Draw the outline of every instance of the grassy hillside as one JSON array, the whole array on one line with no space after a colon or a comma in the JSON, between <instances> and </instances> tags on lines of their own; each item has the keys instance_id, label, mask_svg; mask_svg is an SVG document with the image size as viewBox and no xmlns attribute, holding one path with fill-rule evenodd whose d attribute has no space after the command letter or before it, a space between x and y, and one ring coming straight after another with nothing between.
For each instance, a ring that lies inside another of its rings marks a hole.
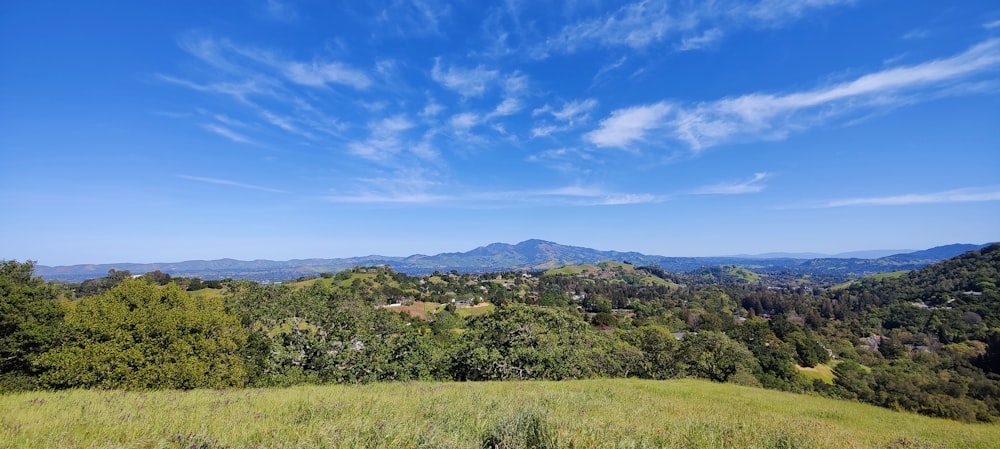
<instances>
[{"instance_id":1,"label":"grassy hillside","mask_svg":"<svg viewBox=\"0 0 1000 449\"><path fill-rule=\"evenodd\" d=\"M325 447L444 448L515 447L638 448L645 447L724 448L988 448L1000 441L1000 426L966 424L885 410L860 404L696 380L657 381L628 379L555 382L399 383L358 386L309 386L270 390L125 392L117 391L31 392L0 397L0 447L23 448L131 447L154 448Z\"/></svg>"},{"instance_id":2,"label":"grassy hillside","mask_svg":"<svg viewBox=\"0 0 1000 449\"><path fill-rule=\"evenodd\" d=\"M852 280L830 287L831 290L835 290L844 289L856 285L860 285L862 279L876 280L901 278L911 272L909 270L902 270L884 273L875 274Z\"/></svg>"}]
</instances>

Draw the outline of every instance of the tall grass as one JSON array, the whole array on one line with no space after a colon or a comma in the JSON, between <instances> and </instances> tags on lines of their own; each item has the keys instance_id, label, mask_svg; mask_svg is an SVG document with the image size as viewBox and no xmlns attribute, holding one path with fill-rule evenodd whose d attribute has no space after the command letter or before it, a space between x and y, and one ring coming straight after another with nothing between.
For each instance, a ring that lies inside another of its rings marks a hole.
<instances>
[{"instance_id":1,"label":"tall grass","mask_svg":"<svg viewBox=\"0 0 1000 449\"><path fill-rule=\"evenodd\" d=\"M290 448L313 447L350 448L618 448L996 448L1000 439L1000 426L966 424L890 411L855 403L696 380L659 381L622 379L557 382L419 383L354 386L307 386L268 390L124 392L120 391L78 391L22 393L0 397L0 447L92 448Z\"/></svg>"}]
</instances>

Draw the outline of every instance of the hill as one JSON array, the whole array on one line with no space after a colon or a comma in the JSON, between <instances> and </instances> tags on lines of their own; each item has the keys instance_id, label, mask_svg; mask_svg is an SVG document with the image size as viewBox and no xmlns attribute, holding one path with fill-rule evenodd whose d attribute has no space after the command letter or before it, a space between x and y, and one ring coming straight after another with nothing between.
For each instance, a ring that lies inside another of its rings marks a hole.
<instances>
[{"instance_id":1,"label":"hill","mask_svg":"<svg viewBox=\"0 0 1000 449\"><path fill-rule=\"evenodd\" d=\"M216 391L212 390L143 392L97 391L37 392L0 396L0 446L64 448L91 447L248 447L413 448L436 447L461 448L554 448L558 447L615 448L665 447L716 448L992 448L1000 438L1000 427L965 424L886 410L856 403L697 380L664 381L616 379L552 382L399 383L358 386L303 386L285 389Z\"/></svg>"},{"instance_id":2,"label":"hill","mask_svg":"<svg viewBox=\"0 0 1000 449\"><path fill-rule=\"evenodd\" d=\"M916 269L985 245L949 245L916 252L873 259L822 258L818 259L730 257L668 257L632 252L605 251L535 239L513 244L495 243L462 252L394 257L375 255L359 257L327 259L318 258L283 261L260 260L244 261L229 259L142 264L128 263L57 266L36 266L36 274L46 279L76 282L103 276L111 269L128 271L139 274L158 270L176 276L216 279L285 280L327 272L332 273L358 266L390 265L395 271L412 275L420 275L455 270L469 273L546 270L569 265L594 264L610 261L627 261L633 264L657 266L669 272L689 272L700 268L730 265L742 266L760 274L781 272L802 275L838 276L845 279L877 273Z\"/></svg>"}]
</instances>

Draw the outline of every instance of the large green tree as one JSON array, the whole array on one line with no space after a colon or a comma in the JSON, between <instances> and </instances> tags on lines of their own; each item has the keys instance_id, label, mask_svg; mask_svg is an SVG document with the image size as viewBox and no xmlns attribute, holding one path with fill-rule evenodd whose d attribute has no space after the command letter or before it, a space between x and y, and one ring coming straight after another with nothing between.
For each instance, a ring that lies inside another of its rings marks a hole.
<instances>
[{"instance_id":1,"label":"large green tree","mask_svg":"<svg viewBox=\"0 0 1000 449\"><path fill-rule=\"evenodd\" d=\"M174 285L158 286L139 279L127 279L100 296L85 298L70 306L65 317L63 342L43 355L38 362L47 370L40 376L43 384L53 388L160 389L222 388L244 385L246 375L242 354L247 336L238 319L224 312L221 298L193 298Z\"/></svg>"},{"instance_id":2,"label":"large green tree","mask_svg":"<svg viewBox=\"0 0 1000 449\"><path fill-rule=\"evenodd\" d=\"M63 313L62 309L56 301L56 295L53 289L40 278L33 276L34 263L30 261L22 263L15 261L1 261L0 266L0 392L10 390L29 389L33 387L39 369L33 363L38 356L52 347Z\"/></svg>"}]
</instances>

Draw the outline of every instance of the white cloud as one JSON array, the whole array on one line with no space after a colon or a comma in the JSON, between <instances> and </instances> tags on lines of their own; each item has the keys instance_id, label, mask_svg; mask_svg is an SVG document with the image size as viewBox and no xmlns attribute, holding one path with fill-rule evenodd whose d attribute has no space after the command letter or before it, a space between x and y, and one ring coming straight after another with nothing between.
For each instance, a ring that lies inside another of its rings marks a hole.
<instances>
[{"instance_id":1,"label":"white cloud","mask_svg":"<svg viewBox=\"0 0 1000 449\"><path fill-rule=\"evenodd\" d=\"M590 87L592 88L599 84L609 73L619 68L624 65L627 60L627 56L623 56L616 61L603 66L598 70L592 78Z\"/></svg>"},{"instance_id":2,"label":"white cloud","mask_svg":"<svg viewBox=\"0 0 1000 449\"><path fill-rule=\"evenodd\" d=\"M589 112L595 108L598 103L596 99L590 99L575 101L564 103L563 108L557 111L551 111L553 117L561 121L573 123L585 120L589 117Z\"/></svg>"},{"instance_id":3,"label":"white cloud","mask_svg":"<svg viewBox=\"0 0 1000 449\"><path fill-rule=\"evenodd\" d=\"M297 133L298 129L292 124L291 120L287 117L279 116L275 114L268 111L262 111L262 116L271 124L288 132Z\"/></svg>"},{"instance_id":4,"label":"white cloud","mask_svg":"<svg viewBox=\"0 0 1000 449\"><path fill-rule=\"evenodd\" d=\"M675 47L680 51L686 51L697 50L709 47L721 40L724 35L723 31L718 28L712 28L697 36L683 38L679 44Z\"/></svg>"},{"instance_id":5,"label":"white cloud","mask_svg":"<svg viewBox=\"0 0 1000 449\"><path fill-rule=\"evenodd\" d=\"M449 122L451 126L457 129L466 131L480 123L481 119L479 115L471 112L464 112L452 116Z\"/></svg>"},{"instance_id":6,"label":"white cloud","mask_svg":"<svg viewBox=\"0 0 1000 449\"><path fill-rule=\"evenodd\" d=\"M235 119L223 114L213 114L212 117L217 121L226 125L231 126L243 127L244 128L248 126L245 122ZM202 110L199 110L199 112L206 113Z\"/></svg>"},{"instance_id":7,"label":"white cloud","mask_svg":"<svg viewBox=\"0 0 1000 449\"><path fill-rule=\"evenodd\" d=\"M437 115L445 109L445 107L433 99L430 99L422 110L419 115L425 117L432 117Z\"/></svg>"},{"instance_id":8,"label":"white cloud","mask_svg":"<svg viewBox=\"0 0 1000 449\"><path fill-rule=\"evenodd\" d=\"M723 183L706 186L693 190L691 194L712 194L727 195L740 194L757 193L763 190L765 186L762 182L772 176L768 173L760 172L755 174L752 178L746 181L730 183Z\"/></svg>"},{"instance_id":9,"label":"white cloud","mask_svg":"<svg viewBox=\"0 0 1000 449\"><path fill-rule=\"evenodd\" d=\"M366 193L355 195L330 195L323 197L326 201L334 203L365 204L376 204L380 203L393 204L421 204L434 203L449 200L450 197L422 193L416 194L400 194L396 195L373 193Z\"/></svg>"},{"instance_id":10,"label":"white cloud","mask_svg":"<svg viewBox=\"0 0 1000 449\"><path fill-rule=\"evenodd\" d=\"M400 152L403 148L404 143L400 134L412 128L414 124L404 116L398 115L369 123L370 135L365 141L348 143L348 150L354 155L377 162L385 162L391 160L392 156Z\"/></svg>"},{"instance_id":11,"label":"white cloud","mask_svg":"<svg viewBox=\"0 0 1000 449\"><path fill-rule=\"evenodd\" d=\"M654 2L651 7L648 2L639 2L624 6L610 14L565 26L557 36L548 39L534 51L536 57L546 57L550 52L571 53L594 46L626 46L634 48L641 48L652 42L661 40L671 31L681 26L678 20L669 14L667 2Z\"/></svg>"},{"instance_id":12,"label":"white cloud","mask_svg":"<svg viewBox=\"0 0 1000 449\"><path fill-rule=\"evenodd\" d=\"M524 105L519 97L524 91L528 89L529 81L527 76L519 72L515 72L505 78L503 84L504 98L498 106L486 116L487 120L492 118L512 115L523 109Z\"/></svg>"},{"instance_id":13,"label":"white cloud","mask_svg":"<svg viewBox=\"0 0 1000 449\"><path fill-rule=\"evenodd\" d=\"M918 40L923 39L929 36L929 31L921 29L916 29L908 32L901 36L901 39L906 40Z\"/></svg>"},{"instance_id":14,"label":"white cloud","mask_svg":"<svg viewBox=\"0 0 1000 449\"><path fill-rule=\"evenodd\" d=\"M489 117L508 116L516 113L523 109L523 105L519 99L508 97L503 100L488 116Z\"/></svg>"},{"instance_id":15,"label":"white cloud","mask_svg":"<svg viewBox=\"0 0 1000 449\"><path fill-rule=\"evenodd\" d=\"M597 47L627 47L633 49L642 49L652 45L673 41L678 50L691 50L704 47L721 39L728 31L751 27L776 27L797 19L811 11L840 5L853 3L853 0L763 0L753 3L731 0L718 0L707 2L690 2L640 1L622 6L616 11L597 17L591 17L563 27L559 33L532 49L531 54L537 58L544 58L554 53L572 53Z\"/></svg>"},{"instance_id":16,"label":"white cloud","mask_svg":"<svg viewBox=\"0 0 1000 449\"><path fill-rule=\"evenodd\" d=\"M439 175L435 173L414 167L396 168L378 177L360 178L355 179L353 183L359 190L348 194L336 194L323 197L326 201L338 203L369 204L424 204L451 201L453 197L437 194L430 192L441 183L435 180Z\"/></svg>"},{"instance_id":17,"label":"white cloud","mask_svg":"<svg viewBox=\"0 0 1000 449\"><path fill-rule=\"evenodd\" d=\"M385 29L400 36L424 36L441 34L441 22L450 15L451 7L436 0L392 0L377 16L376 21L380 29Z\"/></svg>"},{"instance_id":18,"label":"white cloud","mask_svg":"<svg viewBox=\"0 0 1000 449\"><path fill-rule=\"evenodd\" d=\"M1000 188L971 188L967 189L959 189L933 193L912 194L878 197L852 198L827 201L817 207L828 208L859 206L901 206L919 204L954 203L1000 201Z\"/></svg>"},{"instance_id":19,"label":"white cloud","mask_svg":"<svg viewBox=\"0 0 1000 449\"><path fill-rule=\"evenodd\" d=\"M595 206L629 205L651 203L661 202L665 200L665 198L649 194L613 194L598 199L588 204Z\"/></svg>"},{"instance_id":20,"label":"white cloud","mask_svg":"<svg viewBox=\"0 0 1000 449\"><path fill-rule=\"evenodd\" d=\"M456 92L465 97L477 97L481 96L486 92L487 88L495 82L499 76L499 72L495 70L488 70L482 65L469 69L450 67L444 70L441 65L440 58L437 58L431 72L432 78L443 86Z\"/></svg>"},{"instance_id":21,"label":"white cloud","mask_svg":"<svg viewBox=\"0 0 1000 449\"><path fill-rule=\"evenodd\" d=\"M590 117L589 113L597 106L598 102L594 99L586 99L574 101L564 103L561 109L556 110L547 104L541 108L537 108L532 112L532 116L536 116L548 114L562 124L556 124L541 122L534 125L531 132L533 138L544 137L552 134L569 130L581 123L587 121Z\"/></svg>"},{"instance_id":22,"label":"white cloud","mask_svg":"<svg viewBox=\"0 0 1000 449\"><path fill-rule=\"evenodd\" d=\"M765 24L777 25L789 20L798 18L805 14L807 10L854 3L856 0L762 0L757 3L749 5L742 3L737 3L729 8L729 14L745 14L758 20Z\"/></svg>"},{"instance_id":23,"label":"white cloud","mask_svg":"<svg viewBox=\"0 0 1000 449\"><path fill-rule=\"evenodd\" d=\"M263 7L263 16L269 19L284 22L294 22L298 17L298 13L296 9L287 2L276 0L265 0Z\"/></svg>"},{"instance_id":24,"label":"white cloud","mask_svg":"<svg viewBox=\"0 0 1000 449\"><path fill-rule=\"evenodd\" d=\"M642 140L647 132L664 126L663 119L671 110L672 106L663 102L653 104L620 109L613 112L610 117L601 121L599 128L586 134L585 139L598 147L614 147L625 148L635 141Z\"/></svg>"},{"instance_id":25,"label":"white cloud","mask_svg":"<svg viewBox=\"0 0 1000 449\"><path fill-rule=\"evenodd\" d=\"M668 137L684 142L695 151L721 144L742 141L783 139L791 133L828 121L834 117L875 109L884 109L906 103L977 91L968 87L982 86L971 77L1000 67L1000 40L992 39L979 44L958 55L914 65L891 68L865 75L849 81L805 91L782 94L755 93L691 105L672 105L665 102L619 109L601 122L599 128L586 134L585 139L599 147L626 147L635 141L644 139L651 130L665 129Z\"/></svg>"},{"instance_id":26,"label":"white cloud","mask_svg":"<svg viewBox=\"0 0 1000 449\"><path fill-rule=\"evenodd\" d=\"M321 87L331 83L344 85L360 89L365 89L371 85L371 81L365 73L340 63L335 62L323 63L313 63L309 64L297 62L290 62L285 65L284 74L290 80L296 83L313 87Z\"/></svg>"},{"instance_id":27,"label":"white cloud","mask_svg":"<svg viewBox=\"0 0 1000 449\"><path fill-rule=\"evenodd\" d=\"M892 68L862 76L854 80L811 90L780 95L757 93L679 108L669 124L675 137L689 144L693 150L697 150L739 139L778 139L795 130L807 127L830 117L866 108L890 106L905 100L900 96L921 88L936 90L950 87L958 80L996 67L1000 62L1000 40L989 40L955 56L911 66Z\"/></svg>"},{"instance_id":28,"label":"white cloud","mask_svg":"<svg viewBox=\"0 0 1000 449\"><path fill-rule=\"evenodd\" d=\"M254 144L255 142L249 138L228 128L214 124L205 124L201 126L206 130L226 138L235 142L241 143Z\"/></svg>"},{"instance_id":29,"label":"white cloud","mask_svg":"<svg viewBox=\"0 0 1000 449\"><path fill-rule=\"evenodd\" d=\"M564 128L559 127L552 125L540 125L542 126L533 127L531 131L533 137L544 137L559 131L563 130Z\"/></svg>"},{"instance_id":30,"label":"white cloud","mask_svg":"<svg viewBox=\"0 0 1000 449\"><path fill-rule=\"evenodd\" d=\"M184 175L178 175L178 177L183 179L200 182L237 187L245 189L255 190L276 193L287 193L287 191L254 185L241 183L233 181L207 177L203 177Z\"/></svg>"},{"instance_id":31,"label":"white cloud","mask_svg":"<svg viewBox=\"0 0 1000 449\"><path fill-rule=\"evenodd\" d=\"M570 185L551 189L527 190L475 193L457 199L464 201L478 203L491 203L498 206L523 204L537 206L560 205L585 206L607 206L652 203L666 201L667 197L645 193L632 193L610 192L598 187L579 185Z\"/></svg>"},{"instance_id":32,"label":"white cloud","mask_svg":"<svg viewBox=\"0 0 1000 449\"><path fill-rule=\"evenodd\" d=\"M1000 28L1000 20L997 20L983 24L983 27L987 29L991 29Z\"/></svg>"},{"instance_id":33,"label":"white cloud","mask_svg":"<svg viewBox=\"0 0 1000 449\"><path fill-rule=\"evenodd\" d=\"M268 95L273 94L271 90L262 86L256 80L249 80L233 82L223 82L207 84L202 84L187 80L165 75L156 76L162 81L205 93L209 93L229 96L241 103L248 104L252 103L249 99L251 95Z\"/></svg>"}]
</instances>

